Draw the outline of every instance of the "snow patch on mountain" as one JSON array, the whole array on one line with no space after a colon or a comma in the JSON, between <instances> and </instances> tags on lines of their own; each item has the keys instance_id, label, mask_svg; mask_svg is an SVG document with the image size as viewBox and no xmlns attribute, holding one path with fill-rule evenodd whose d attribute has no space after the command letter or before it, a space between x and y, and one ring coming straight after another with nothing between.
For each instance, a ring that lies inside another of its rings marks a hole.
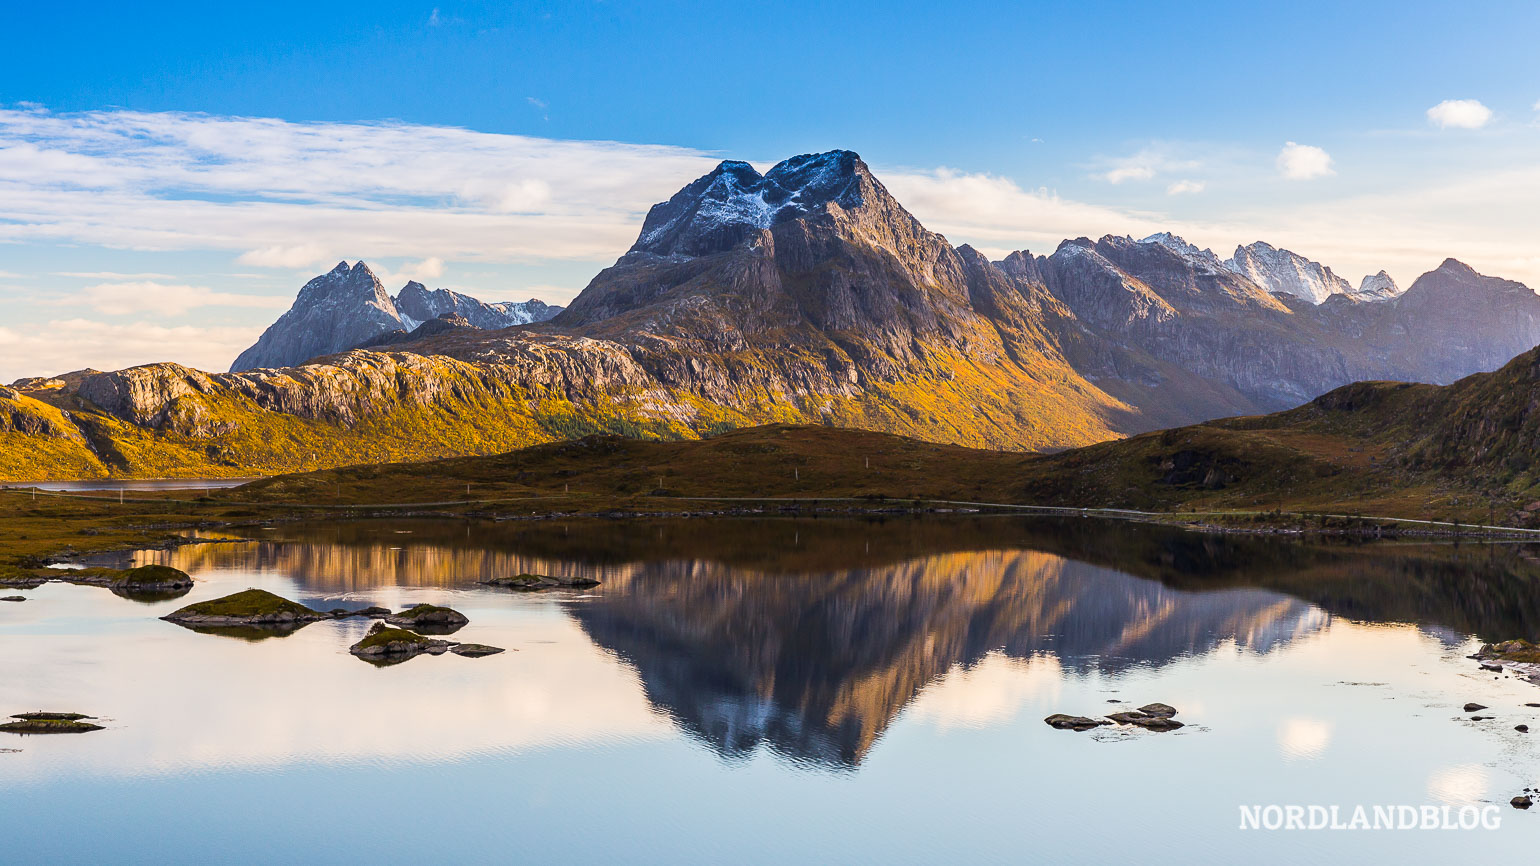
<instances>
[{"instance_id":1,"label":"snow patch on mountain","mask_svg":"<svg viewBox=\"0 0 1540 866\"><path fill-rule=\"evenodd\" d=\"M860 179L867 171L859 156L847 150L790 157L762 175L747 162L727 161L687 186L669 200L651 208L632 252L664 257L705 255L733 247L760 230L813 213L833 202L847 208L861 205Z\"/></svg>"},{"instance_id":2,"label":"snow patch on mountain","mask_svg":"<svg viewBox=\"0 0 1540 866\"><path fill-rule=\"evenodd\" d=\"M1290 294L1318 305L1334 294L1352 294L1352 288L1349 282L1333 273L1331 269L1288 250L1276 248L1259 240L1249 246L1238 246L1233 256L1222 264L1232 271L1248 278L1269 291Z\"/></svg>"}]
</instances>

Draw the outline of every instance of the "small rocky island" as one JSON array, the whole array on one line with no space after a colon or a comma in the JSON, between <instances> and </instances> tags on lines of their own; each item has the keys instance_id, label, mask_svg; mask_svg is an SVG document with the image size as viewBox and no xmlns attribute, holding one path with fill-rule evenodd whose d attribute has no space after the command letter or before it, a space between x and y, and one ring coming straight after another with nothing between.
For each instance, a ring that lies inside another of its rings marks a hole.
<instances>
[{"instance_id":1,"label":"small rocky island","mask_svg":"<svg viewBox=\"0 0 1540 866\"><path fill-rule=\"evenodd\" d=\"M589 588L600 585L600 581L587 577L572 577L525 574L508 577L497 577L479 582L484 585L527 591L536 591L555 588L580 589Z\"/></svg>"},{"instance_id":2,"label":"small rocky island","mask_svg":"<svg viewBox=\"0 0 1540 866\"><path fill-rule=\"evenodd\" d=\"M397 613L384 615L384 621L390 625L407 628L430 634L450 634L469 623L469 619L464 615L450 608L428 604L419 604Z\"/></svg>"},{"instance_id":3,"label":"small rocky island","mask_svg":"<svg viewBox=\"0 0 1540 866\"><path fill-rule=\"evenodd\" d=\"M222 598L191 604L161 618L190 628L205 627L253 626L286 629L294 629L313 622L334 618L332 614L323 613L261 589L248 589Z\"/></svg>"},{"instance_id":4,"label":"small rocky island","mask_svg":"<svg viewBox=\"0 0 1540 866\"><path fill-rule=\"evenodd\" d=\"M119 569L95 567L63 572L56 580L75 584L105 587L118 594L128 596L155 596L161 598L177 597L193 589L194 583L188 574L176 568L155 564L151 564L129 569Z\"/></svg>"},{"instance_id":5,"label":"small rocky island","mask_svg":"<svg viewBox=\"0 0 1540 866\"><path fill-rule=\"evenodd\" d=\"M1111 713L1100 719L1057 713L1046 717L1044 722L1057 729L1083 731L1114 724L1122 726L1134 726L1153 731L1170 731L1184 727L1184 723L1176 720L1177 709L1167 704L1158 702L1143 706L1138 709Z\"/></svg>"},{"instance_id":6,"label":"small rocky island","mask_svg":"<svg viewBox=\"0 0 1540 866\"><path fill-rule=\"evenodd\" d=\"M94 717L78 713L58 712L30 712L11 715L12 721L0 724L0 731L18 734L46 734L81 733L102 730L102 726L91 723Z\"/></svg>"},{"instance_id":7,"label":"small rocky island","mask_svg":"<svg viewBox=\"0 0 1540 866\"><path fill-rule=\"evenodd\" d=\"M421 654L442 654L450 649L450 642L426 637L405 629L387 626L384 622L376 622L359 642L350 647L349 652L367 660L403 661Z\"/></svg>"}]
</instances>

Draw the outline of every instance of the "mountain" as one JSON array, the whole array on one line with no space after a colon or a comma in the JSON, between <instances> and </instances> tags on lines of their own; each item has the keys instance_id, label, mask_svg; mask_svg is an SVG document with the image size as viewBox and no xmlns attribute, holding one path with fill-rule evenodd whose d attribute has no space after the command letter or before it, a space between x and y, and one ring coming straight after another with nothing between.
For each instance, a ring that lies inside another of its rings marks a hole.
<instances>
[{"instance_id":1,"label":"mountain","mask_svg":"<svg viewBox=\"0 0 1540 866\"><path fill-rule=\"evenodd\" d=\"M928 230L896 200L855 153L835 151L792 157L761 174L747 163L728 161L649 210L634 245L550 320L497 330L437 325L419 330L418 314L452 312L471 324L498 307L412 285L391 299L362 262L309 282L291 310L236 364L243 372L211 375L166 363L101 374L50 390L18 390L11 415L48 412L78 434L48 463L27 460L30 434L0 433L0 478L29 473L235 474L507 450L535 442L602 432L685 439L768 421L855 427L978 447L1051 451L1211 418L1284 410L1358 379L1397 379L1441 383L1496 366L1540 342L1540 298L1524 287L1448 262L1394 298L1370 301L1319 274L1334 290L1319 303L1273 287L1280 274L1316 278L1314 262L1259 243L1247 248L1255 278L1171 234L1067 240L1047 257L1020 250L996 261ZM316 360L303 367L260 370L260 366ZM389 334L379 350L354 348Z\"/></svg>"},{"instance_id":2,"label":"mountain","mask_svg":"<svg viewBox=\"0 0 1540 866\"><path fill-rule=\"evenodd\" d=\"M1386 271L1382 270L1374 275L1366 275L1354 294L1366 300L1389 300L1399 295L1402 291Z\"/></svg>"},{"instance_id":3,"label":"mountain","mask_svg":"<svg viewBox=\"0 0 1540 866\"><path fill-rule=\"evenodd\" d=\"M562 310L560 306L548 305L536 299L520 302L487 303L446 289L428 290L420 282L410 281L394 299L400 318L409 331L418 325L450 313L463 317L473 327L490 330L549 320Z\"/></svg>"},{"instance_id":4,"label":"mountain","mask_svg":"<svg viewBox=\"0 0 1540 866\"><path fill-rule=\"evenodd\" d=\"M1260 241L1244 247L1238 246L1231 258L1224 263L1230 270L1247 277L1270 292L1282 292L1318 304L1335 294L1346 294L1352 291L1350 283L1332 272L1330 268L1287 250L1277 249L1266 243Z\"/></svg>"},{"instance_id":5,"label":"mountain","mask_svg":"<svg viewBox=\"0 0 1540 866\"><path fill-rule=\"evenodd\" d=\"M373 272L361 260L350 267L344 260L330 271L307 282L289 310L264 332L255 344L240 354L232 365L232 371L291 366L356 345L380 333L401 328L402 323L393 301Z\"/></svg>"},{"instance_id":6,"label":"mountain","mask_svg":"<svg viewBox=\"0 0 1540 866\"><path fill-rule=\"evenodd\" d=\"M408 334L422 324L447 313L456 313L478 328L497 329L549 319L562 309L534 300L521 303L487 303L444 289L429 291L420 282L408 282L399 295L393 298L362 260L349 267L345 261L326 274L314 278L303 287L291 308L263 333L255 344L240 354L231 367L231 371L295 366L316 358L348 350L390 333Z\"/></svg>"}]
</instances>

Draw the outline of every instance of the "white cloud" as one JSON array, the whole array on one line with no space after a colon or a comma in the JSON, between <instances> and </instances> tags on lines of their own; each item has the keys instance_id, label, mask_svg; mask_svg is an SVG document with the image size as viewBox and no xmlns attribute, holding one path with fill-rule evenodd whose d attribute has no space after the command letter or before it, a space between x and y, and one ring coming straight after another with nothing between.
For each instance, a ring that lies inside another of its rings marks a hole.
<instances>
[{"instance_id":1,"label":"white cloud","mask_svg":"<svg viewBox=\"0 0 1540 866\"><path fill-rule=\"evenodd\" d=\"M1278 154L1276 162L1279 171L1287 178L1301 180L1333 175L1332 160L1327 151L1315 146L1303 145L1289 140Z\"/></svg>"},{"instance_id":2,"label":"white cloud","mask_svg":"<svg viewBox=\"0 0 1540 866\"><path fill-rule=\"evenodd\" d=\"M1175 182L1169 185L1166 190L1168 195L1196 194L1203 191L1206 186L1204 182L1184 179Z\"/></svg>"},{"instance_id":3,"label":"white cloud","mask_svg":"<svg viewBox=\"0 0 1540 866\"><path fill-rule=\"evenodd\" d=\"M1145 180L1153 178L1156 170L1150 165L1125 165L1107 171L1102 176L1108 183L1117 184L1130 180Z\"/></svg>"},{"instance_id":4,"label":"white cloud","mask_svg":"<svg viewBox=\"0 0 1540 866\"><path fill-rule=\"evenodd\" d=\"M587 141L564 141L399 123L293 123L273 119L117 111L59 114L34 110L0 110L0 242L70 242L140 250L221 250L261 267L302 268L342 259L404 257L504 262L559 259L607 261L629 248L645 210L716 165L716 158L688 148Z\"/></svg>"},{"instance_id":5,"label":"white cloud","mask_svg":"<svg viewBox=\"0 0 1540 866\"><path fill-rule=\"evenodd\" d=\"M326 248L315 244L301 244L292 246L275 245L243 252L235 260L240 264L261 267L295 269L330 261L332 257Z\"/></svg>"},{"instance_id":6,"label":"white cloud","mask_svg":"<svg viewBox=\"0 0 1540 866\"><path fill-rule=\"evenodd\" d=\"M1470 99L1444 100L1426 111L1428 121L1442 128L1478 129L1486 125L1492 117L1492 111L1478 100Z\"/></svg>"},{"instance_id":7,"label":"white cloud","mask_svg":"<svg viewBox=\"0 0 1540 866\"><path fill-rule=\"evenodd\" d=\"M77 319L51 321L34 327L0 326L0 382L29 376L50 375L88 367L105 371L144 364L172 360L198 369L220 371L227 368L231 359L255 341L265 326L237 327L168 326L150 321L109 323Z\"/></svg>"},{"instance_id":8,"label":"white cloud","mask_svg":"<svg viewBox=\"0 0 1540 866\"><path fill-rule=\"evenodd\" d=\"M106 315L154 314L160 316L177 316L201 307L227 307L278 310L286 309L290 304L289 298L219 292L203 287L142 281L98 284L61 299L61 303L83 303Z\"/></svg>"},{"instance_id":9,"label":"white cloud","mask_svg":"<svg viewBox=\"0 0 1540 866\"><path fill-rule=\"evenodd\" d=\"M1128 181L1148 180L1162 174L1193 170L1201 167L1201 163L1195 160L1179 158L1174 155L1171 147L1161 144L1153 144L1132 155L1103 161L1108 167L1093 176L1115 185Z\"/></svg>"}]
</instances>

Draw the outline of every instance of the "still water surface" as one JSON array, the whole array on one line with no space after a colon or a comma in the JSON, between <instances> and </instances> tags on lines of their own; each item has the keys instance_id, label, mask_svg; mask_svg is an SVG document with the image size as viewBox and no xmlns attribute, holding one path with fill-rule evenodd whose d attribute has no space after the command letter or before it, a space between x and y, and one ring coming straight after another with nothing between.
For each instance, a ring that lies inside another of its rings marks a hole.
<instances>
[{"instance_id":1,"label":"still water surface","mask_svg":"<svg viewBox=\"0 0 1540 866\"><path fill-rule=\"evenodd\" d=\"M108 718L106 731L74 737L5 737L0 762L7 862L812 862L1121 862L1153 851L1190 862L1345 862L1349 860L1520 857L1540 843L1540 814L1511 810L1508 799L1540 780L1540 747L1512 726L1540 722L1540 687L1479 671L1466 657L1478 640L1533 634L1540 619L1540 565L1526 547L1418 544L1323 546L1272 539L1226 538L1094 520L953 519L521 523L378 521L253 529L263 539L133 554L134 563L163 562L193 573L198 585L183 598L144 604L95 588L49 584L0 609L0 711L77 710ZM317 607L448 603L472 619L453 639L509 648L492 658L424 657L378 669L347 654L368 621L324 622L262 641L195 633L156 619L179 605L257 586ZM1498 831L1239 831L1240 805L1501 805ZM1094 716L1155 701L1175 704L1188 726L1171 734L1110 727L1084 734L1050 729L1041 719L1055 711ZM605 582L594 591L526 594L480 587L478 579L523 572L594 575ZM1486 703L1496 721L1470 722L1460 705Z\"/></svg>"}]
</instances>

